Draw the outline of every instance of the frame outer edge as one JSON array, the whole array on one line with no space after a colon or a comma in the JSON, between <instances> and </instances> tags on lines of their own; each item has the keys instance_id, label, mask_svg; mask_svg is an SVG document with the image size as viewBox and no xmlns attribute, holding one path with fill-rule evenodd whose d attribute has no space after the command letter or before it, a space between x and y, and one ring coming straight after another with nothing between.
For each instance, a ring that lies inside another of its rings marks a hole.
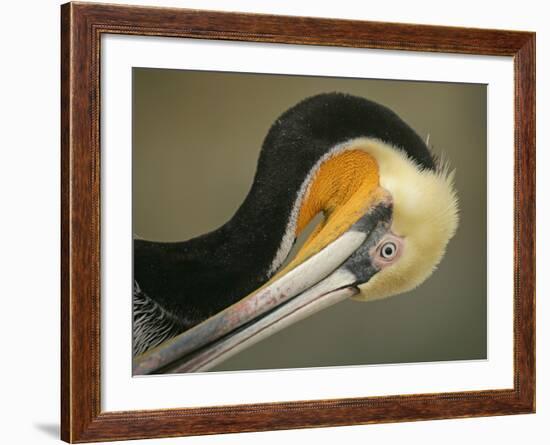
<instances>
[{"instance_id":1,"label":"frame outer edge","mask_svg":"<svg viewBox=\"0 0 550 445\"><path fill-rule=\"evenodd\" d=\"M285 429L509 414L535 412L534 263L535 169L535 33L430 26L232 13L165 8L153 8L87 3L68 3L61 6L61 356L61 438L67 443ZM348 400L342 399L187 409L175 409L155 411L100 412L99 250L100 229L99 196L99 39L102 32L144 35L167 35L178 37L344 46L514 56L515 72L515 197L515 366L514 389L478 392L426 394ZM412 35L417 36L417 46L401 46ZM390 36L376 31L388 29Z\"/></svg>"},{"instance_id":2,"label":"frame outer edge","mask_svg":"<svg viewBox=\"0 0 550 445\"><path fill-rule=\"evenodd\" d=\"M92 131L94 126L90 113L94 104L91 56L94 40L88 9L78 4L68 3L61 5L61 168L61 232L61 306L61 440L71 443L84 441L93 421L100 413L100 403L98 365L99 361L99 271L96 267L99 263L99 211L93 196L99 197L98 168L99 164L99 145Z\"/></svg>"},{"instance_id":3,"label":"frame outer edge","mask_svg":"<svg viewBox=\"0 0 550 445\"><path fill-rule=\"evenodd\" d=\"M61 14L61 45L60 49L61 65L61 95L60 99L61 113L61 159L61 182L60 186L61 192L61 265L61 355L61 383L60 390L61 406L60 437L65 442L71 442L71 407L70 398L71 394L70 387L70 269L69 261L70 239L70 160L71 126L70 114L71 102L71 74L70 76L72 42L70 25L72 4L64 4L60 6Z\"/></svg>"},{"instance_id":4,"label":"frame outer edge","mask_svg":"<svg viewBox=\"0 0 550 445\"><path fill-rule=\"evenodd\" d=\"M517 386L526 412L534 413L536 409L536 302L536 242L536 119L536 35L532 32L515 56L515 62L516 150L516 184L517 189L516 216L516 274L518 285L516 303L516 316L521 313L523 318L516 323L517 347L520 347L516 352L519 367L524 371L517 374Z\"/></svg>"}]
</instances>

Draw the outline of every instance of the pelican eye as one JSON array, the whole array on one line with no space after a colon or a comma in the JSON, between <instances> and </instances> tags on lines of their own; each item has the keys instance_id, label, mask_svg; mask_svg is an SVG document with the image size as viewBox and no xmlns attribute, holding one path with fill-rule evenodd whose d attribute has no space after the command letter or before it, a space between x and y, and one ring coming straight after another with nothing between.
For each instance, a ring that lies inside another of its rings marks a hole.
<instances>
[{"instance_id":1,"label":"pelican eye","mask_svg":"<svg viewBox=\"0 0 550 445\"><path fill-rule=\"evenodd\" d=\"M383 244L380 249L380 256L386 260L390 260L394 258L397 253L397 245L393 242L390 241Z\"/></svg>"}]
</instances>

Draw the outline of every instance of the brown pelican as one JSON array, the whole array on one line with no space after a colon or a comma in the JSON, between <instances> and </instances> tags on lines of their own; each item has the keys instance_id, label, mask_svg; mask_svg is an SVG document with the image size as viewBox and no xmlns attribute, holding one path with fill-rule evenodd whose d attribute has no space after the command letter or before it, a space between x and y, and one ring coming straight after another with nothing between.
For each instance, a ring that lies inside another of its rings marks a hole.
<instances>
[{"instance_id":1,"label":"brown pelican","mask_svg":"<svg viewBox=\"0 0 550 445\"><path fill-rule=\"evenodd\" d=\"M458 210L452 175L445 163L438 161L418 134L390 109L367 99L339 93L329 93L307 98L285 112L275 121L263 142L252 187L234 216L217 230L183 242L159 242L134 239L134 374L160 373L205 370L265 337L319 310L346 298L366 301L383 298L411 290L429 277L442 258L447 244L457 230ZM296 239L312 219L320 212L324 218L292 261L281 269Z\"/></svg>"}]
</instances>

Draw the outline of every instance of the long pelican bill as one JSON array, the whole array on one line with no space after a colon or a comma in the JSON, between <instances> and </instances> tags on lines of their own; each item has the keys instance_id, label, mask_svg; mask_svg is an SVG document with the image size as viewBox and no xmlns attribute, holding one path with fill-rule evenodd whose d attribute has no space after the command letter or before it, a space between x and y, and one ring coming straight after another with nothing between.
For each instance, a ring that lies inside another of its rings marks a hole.
<instances>
[{"instance_id":1,"label":"long pelican bill","mask_svg":"<svg viewBox=\"0 0 550 445\"><path fill-rule=\"evenodd\" d=\"M134 358L133 375L161 373L179 373L195 371L205 371L240 351L292 324L320 310L359 293L356 284L367 282L380 268L374 259L380 242L390 231L393 209L392 197L383 189L379 187L369 193L369 199L349 211L345 218L328 218L307 241L294 260L259 289L201 323L139 356Z\"/></svg>"}]
</instances>

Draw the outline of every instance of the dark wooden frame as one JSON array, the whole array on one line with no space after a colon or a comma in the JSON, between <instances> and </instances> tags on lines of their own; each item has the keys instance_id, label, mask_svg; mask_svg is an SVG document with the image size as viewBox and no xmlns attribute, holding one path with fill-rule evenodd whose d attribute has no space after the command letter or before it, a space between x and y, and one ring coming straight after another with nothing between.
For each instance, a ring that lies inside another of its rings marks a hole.
<instances>
[{"instance_id":1,"label":"dark wooden frame","mask_svg":"<svg viewBox=\"0 0 550 445\"><path fill-rule=\"evenodd\" d=\"M523 32L279 16L83 3L69 3L61 6L61 196L62 200L61 291L61 438L69 442L83 442L345 425L415 420L531 413L535 412L535 33ZM248 41L508 56L514 57L515 81L514 346L514 388L482 391L255 404L218 407L119 412L102 412L100 406L100 150L99 138L100 88L100 36L105 33Z\"/></svg>"}]
</instances>

